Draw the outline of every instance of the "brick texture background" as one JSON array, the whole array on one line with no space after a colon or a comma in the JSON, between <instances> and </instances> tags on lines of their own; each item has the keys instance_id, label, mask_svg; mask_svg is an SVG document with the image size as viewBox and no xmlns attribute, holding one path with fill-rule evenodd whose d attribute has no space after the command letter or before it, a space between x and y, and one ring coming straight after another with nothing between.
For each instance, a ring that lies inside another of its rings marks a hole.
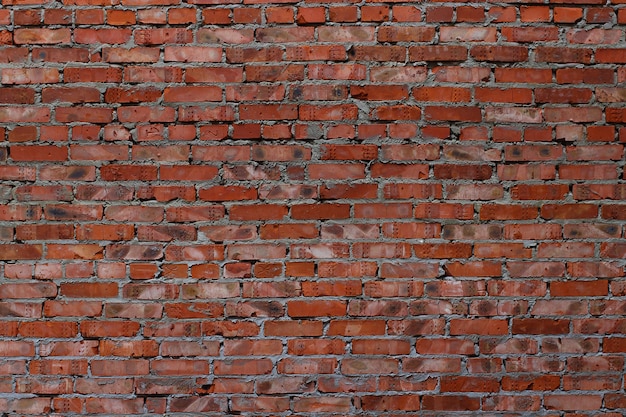
<instances>
[{"instance_id":1,"label":"brick texture background","mask_svg":"<svg viewBox=\"0 0 626 417\"><path fill-rule=\"evenodd\" d=\"M381 416L622 417L626 411L625 381L626 325L624 146L626 142L626 1L589 0L460 2L233 0L1 0L0 19L0 411L5 415L112 415Z\"/></svg>"}]
</instances>

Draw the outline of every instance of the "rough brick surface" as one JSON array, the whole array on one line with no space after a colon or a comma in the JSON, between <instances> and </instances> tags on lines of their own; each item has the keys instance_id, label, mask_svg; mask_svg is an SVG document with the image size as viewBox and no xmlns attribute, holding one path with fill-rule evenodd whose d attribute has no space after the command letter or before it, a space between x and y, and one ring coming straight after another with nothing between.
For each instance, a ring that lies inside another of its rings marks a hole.
<instances>
[{"instance_id":1,"label":"rough brick surface","mask_svg":"<svg viewBox=\"0 0 626 417\"><path fill-rule=\"evenodd\" d=\"M0 413L4 416L147 415L350 416L616 417L626 415L625 366L626 344L626 180L625 176L626 116L626 5L625 1L573 0L463 2L243 0L0 0Z\"/></svg>"}]
</instances>

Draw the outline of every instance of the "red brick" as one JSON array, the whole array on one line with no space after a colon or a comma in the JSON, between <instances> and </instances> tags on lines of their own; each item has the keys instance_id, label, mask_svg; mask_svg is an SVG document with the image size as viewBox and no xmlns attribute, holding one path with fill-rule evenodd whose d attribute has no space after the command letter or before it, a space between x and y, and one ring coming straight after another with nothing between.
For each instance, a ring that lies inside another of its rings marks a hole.
<instances>
[{"instance_id":1,"label":"red brick","mask_svg":"<svg viewBox=\"0 0 626 417\"><path fill-rule=\"evenodd\" d=\"M568 63L589 63L591 60L592 50L587 48L560 48L548 46L540 46L535 50L537 62ZM599 54L603 57L597 56L596 59L609 59L610 62L612 58L609 58L605 55Z\"/></svg>"},{"instance_id":2,"label":"red brick","mask_svg":"<svg viewBox=\"0 0 626 417\"><path fill-rule=\"evenodd\" d=\"M602 404L602 397L598 395L578 395L574 396L570 395L555 395L546 396L544 400L546 409L551 410L568 410L573 411L592 410L596 410L600 408Z\"/></svg>"},{"instance_id":3,"label":"red brick","mask_svg":"<svg viewBox=\"0 0 626 417\"><path fill-rule=\"evenodd\" d=\"M410 6L398 5L392 7L393 21L396 22L414 22L421 21L421 12L416 6Z\"/></svg>"},{"instance_id":4,"label":"red brick","mask_svg":"<svg viewBox=\"0 0 626 417\"><path fill-rule=\"evenodd\" d=\"M441 396L425 395L422 400L422 408L426 410L462 411L478 410L480 406L480 400L477 398L465 396L455 396L451 395Z\"/></svg>"},{"instance_id":5,"label":"red brick","mask_svg":"<svg viewBox=\"0 0 626 417\"><path fill-rule=\"evenodd\" d=\"M50 112L48 108L30 107L0 107L0 121L4 123L34 122L46 122L50 121ZM25 148L16 148L20 150ZM12 152L15 148L11 148ZM14 152L18 153L19 151Z\"/></svg>"},{"instance_id":6,"label":"red brick","mask_svg":"<svg viewBox=\"0 0 626 417\"><path fill-rule=\"evenodd\" d=\"M463 319L456 319L451 321L450 333L454 335L474 334L485 335L502 335L508 333L508 326L506 320L496 319L477 319L473 320Z\"/></svg>"},{"instance_id":7,"label":"red brick","mask_svg":"<svg viewBox=\"0 0 626 417\"><path fill-rule=\"evenodd\" d=\"M66 8L47 8L44 0L5 0L0 13L0 82L0 162L0 242L0 297L0 348L8 359L0 364L0 408L19 415L213 413L442 414L458 412L482 415L533 413L581 417L605 407L602 417L617 417L625 403L622 382L625 284L622 167L626 137L624 108L625 54L612 23L626 23L621 4L602 4L601 0L484 6L480 4L318 3L206 0L65 0Z\"/></svg>"},{"instance_id":8,"label":"red brick","mask_svg":"<svg viewBox=\"0 0 626 417\"><path fill-rule=\"evenodd\" d=\"M457 377L442 377L441 384L441 392L494 392L499 391L500 387L499 381L497 379L477 377L467 377L459 376Z\"/></svg>"},{"instance_id":9,"label":"red brick","mask_svg":"<svg viewBox=\"0 0 626 417\"><path fill-rule=\"evenodd\" d=\"M71 33L69 29L48 29L42 28L34 29L16 29L14 33L13 40L15 44L50 44L69 43L71 39Z\"/></svg>"},{"instance_id":10,"label":"red brick","mask_svg":"<svg viewBox=\"0 0 626 417\"><path fill-rule=\"evenodd\" d=\"M485 16L485 9L481 7L459 6L457 9L457 22L480 22L484 20Z\"/></svg>"},{"instance_id":11,"label":"red brick","mask_svg":"<svg viewBox=\"0 0 626 417\"><path fill-rule=\"evenodd\" d=\"M452 121L473 122L477 122L482 120L479 107L444 107L428 106L425 110L425 117L427 120L442 121Z\"/></svg>"},{"instance_id":12,"label":"red brick","mask_svg":"<svg viewBox=\"0 0 626 417\"><path fill-rule=\"evenodd\" d=\"M0 103L15 104L34 104L34 90L31 88L14 88L10 87L8 88L0 88L0 92L2 95L0 99Z\"/></svg>"}]
</instances>

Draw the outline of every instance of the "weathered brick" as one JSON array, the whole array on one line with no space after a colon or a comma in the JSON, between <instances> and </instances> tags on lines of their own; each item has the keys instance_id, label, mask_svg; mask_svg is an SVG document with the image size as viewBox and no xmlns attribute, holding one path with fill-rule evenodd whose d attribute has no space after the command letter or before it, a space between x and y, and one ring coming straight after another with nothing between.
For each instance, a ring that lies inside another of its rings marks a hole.
<instances>
[{"instance_id":1,"label":"weathered brick","mask_svg":"<svg viewBox=\"0 0 626 417\"><path fill-rule=\"evenodd\" d=\"M63 8L50 8L47 0L4 0L0 15L0 229L1 317L0 408L11 414L29 415L213 413L382 415L467 413L483 416L526 414L617 417L623 407L624 297L624 203L623 168L626 112L623 108L626 54L618 26L626 22L621 0L608 5L598 0L553 0L551 4L481 4L321 3L209 0L63 0Z\"/></svg>"}]
</instances>

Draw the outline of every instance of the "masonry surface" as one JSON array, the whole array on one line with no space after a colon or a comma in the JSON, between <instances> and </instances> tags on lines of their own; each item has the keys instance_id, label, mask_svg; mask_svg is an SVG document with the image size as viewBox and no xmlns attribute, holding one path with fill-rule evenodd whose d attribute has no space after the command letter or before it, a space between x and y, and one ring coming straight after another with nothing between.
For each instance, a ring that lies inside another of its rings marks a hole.
<instances>
[{"instance_id":1,"label":"masonry surface","mask_svg":"<svg viewBox=\"0 0 626 417\"><path fill-rule=\"evenodd\" d=\"M150 415L340 416L619 417L625 415L626 293L626 192L624 148L626 141L626 1L566 0L519 2L442 2L284 0L2 0L0 15L0 410L3 416Z\"/></svg>"}]
</instances>

